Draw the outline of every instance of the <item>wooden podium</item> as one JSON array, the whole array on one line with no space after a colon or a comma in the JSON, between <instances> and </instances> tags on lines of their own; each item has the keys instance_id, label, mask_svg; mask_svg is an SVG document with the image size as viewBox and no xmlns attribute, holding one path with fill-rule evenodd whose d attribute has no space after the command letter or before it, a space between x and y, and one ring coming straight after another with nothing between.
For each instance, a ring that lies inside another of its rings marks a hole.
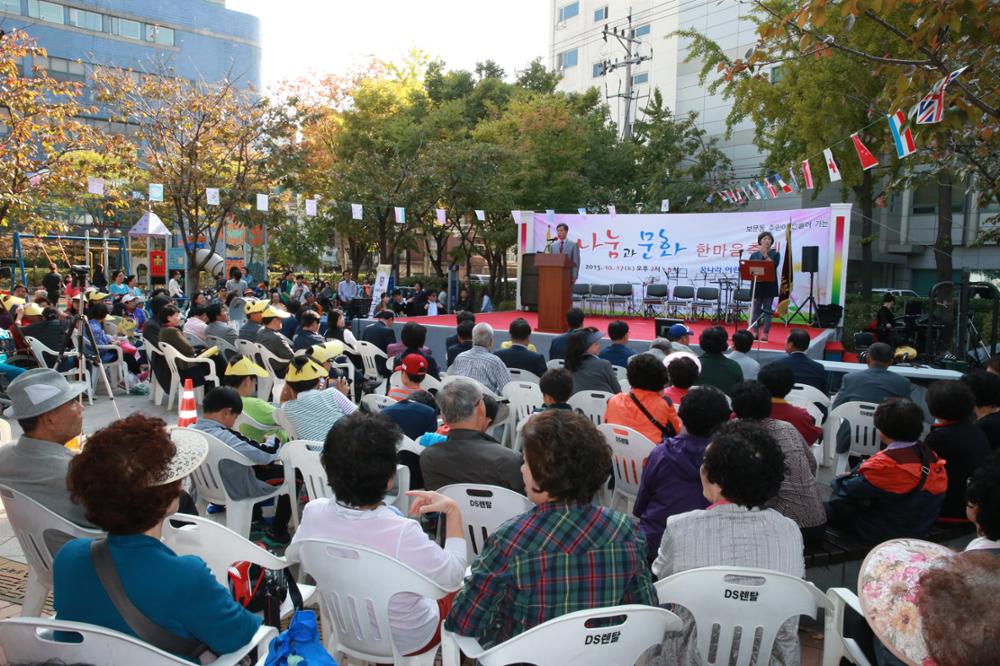
<instances>
[{"instance_id":1,"label":"wooden podium","mask_svg":"<svg viewBox=\"0 0 1000 666\"><path fill-rule=\"evenodd\" d=\"M565 318L572 301L572 272L574 264L569 256L559 253L539 254L535 256L535 265L538 271L538 310L539 314L537 330L544 332L561 333L565 331L566 325Z\"/></svg>"}]
</instances>

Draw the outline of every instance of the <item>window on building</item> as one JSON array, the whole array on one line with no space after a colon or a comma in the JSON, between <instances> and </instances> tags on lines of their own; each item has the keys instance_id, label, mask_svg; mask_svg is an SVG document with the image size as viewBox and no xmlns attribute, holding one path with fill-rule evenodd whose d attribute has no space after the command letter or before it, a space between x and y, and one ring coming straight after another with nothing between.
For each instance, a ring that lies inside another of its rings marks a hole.
<instances>
[{"instance_id":1,"label":"window on building","mask_svg":"<svg viewBox=\"0 0 1000 666\"><path fill-rule=\"evenodd\" d=\"M592 76L596 78L602 76L604 73L604 64L600 62L598 63L594 63Z\"/></svg>"},{"instance_id":2,"label":"window on building","mask_svg":"<svg viewBox=\"0 0 1000 666\"><path fill-rule=\"evenodd\" d=\"M770 82L773 84L777 84L782 80L784 75L782 66L778 65L773 67L770 71Z\"/></svg>"},{"instance_id":3,"label":"window on building","mask_svg":"<svg viewBox=\"0 0 1000 666\"><path fill-rule=\"evenodd\" d=\"M912 203L912 215L936 215L938 211L938 188L936 183L925 183L916 187L913 192ZM963 185L960 181L952 187L952 213L964 213L965 199L965 193Z\"/></svg>"},{"instance_id":4,"label":"window on building","mask_svg":"<svg viewBox=\"0 0 1000 666\"><path fill-rule=\"evenodd\" d=\"M580 7L580 2L574 2L559 8L559 21L561 22L579 15Z\"/></svg>"},{"instance_id":5,"label":"window on building","mask_svg":"<svg viewBox=\"0 0 1000 666\"><path fill-rule=\"evenodd\" d=\"M64 9L62 5L44 0L28 0L28 16L40 19L44 21L61 24L65 23Z\"/></svg>"},{"instance_id":6,"label":"window on building","mask_svg":"<svg viewBox=\"0 0 1000 666\"><path fill-rule=\"evenodd\" d=\"M71 8L69 10L69 24L81 28L101 32L103 31L103 15L99 13Z\"/></svg>"},{"instance_id":7,"label":"window on building","mask_svg":"<svg viewBox=\"0 0 1000 666\"><path fill-rule=\"evenodd\" d=\"M77 78L82 79L85 75L85 67L83 63L59 57L50 56L46 58L34 57L34 64L45 69L56 78L62 79L71 78Z\"/></svg>"},{"instance_id":8,"label":"window on building","mask_svg":"<svg viewBox=\"0 0 1000 666\"><path fill-rule=\"evenodd\" d=\"M557 62L557 69L564 69L576 66L578 63L578 49L575 49L563 52L558 55Z\"/></svg>"},{"instance_id":9,"label":"window on building","mask_svg":"<svg viewBox=\"0 0 1000 666\"><path fill-rule=\"evenodd\" d=\"M609 9L607 5L594 11L594 21L597 22L604 21L608 19L608 13Z\"/></svg>"},{"instance_id":10,"label":"window on building","mask_svg":"<svg viewBox=\"0 0 1000 666\"><path fill-rule=\"evenodd\" d=\"M633 85L638 85L648 83L649 77L648 73L641 73L633 76L632 81Z\"/></svg>"},{"instance_id":11,"label":"window on building","mask_svg":"<svg viewBox=\"0 0 1000 666\"><path fill-rule=\"evenodd\" d=\"M641 37L646 35L651 32L651 28L650 24L645 24L635 29L634 33L634 37Z\"/></svg>"},{"instance_id":12,"label":"window on building","mask_svg":"<svg viewBox=\"0 0 1000 666\"><path fill-rule=\"evenodd\" d=\"M141 25L139 22L116 17L111 17L111 33L123 37L136 40L141 40Z\"/></svg>"},{"instance_id":13,"label":"window on building","mask_svg":"<svg viewBox=\"0 0 1000 666\"><path fill-rule=\"evenodd\" d=\"M175 43L174 37L175 37L173 29L146 23L146 41L155 43L160 45L173 46Z\"/></svg>"},{"instance_id":14,"label":"window on building","mask_svg":"<svg viewBox=\"0 0 1000 666\"><path fill-rule=\"evenodd\" d=\"M21 13L21 4L20 0L0 0L0 11L20 15Z\"/></svg>"}]
</instances>

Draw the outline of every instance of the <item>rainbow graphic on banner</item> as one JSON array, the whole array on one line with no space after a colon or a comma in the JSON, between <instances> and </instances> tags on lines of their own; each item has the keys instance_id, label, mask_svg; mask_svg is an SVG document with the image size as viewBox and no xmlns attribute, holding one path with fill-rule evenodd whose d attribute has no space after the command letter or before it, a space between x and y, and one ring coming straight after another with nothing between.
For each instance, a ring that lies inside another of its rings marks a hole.
<instances>
[{"instance_id":1,"label":"rainbow graphic on banner","mask_svg":"<svg viewBox=\"0 0 1000 666\"><path fill-rule=\"evenodd\" d=\"M832 266L832 279L830 303L842 303L843 293L843 273L845 253L845 233L846 223L845 216L841 215L837 215L834 219L835 231L834 250Z\"/></svg>"}]
</instances>

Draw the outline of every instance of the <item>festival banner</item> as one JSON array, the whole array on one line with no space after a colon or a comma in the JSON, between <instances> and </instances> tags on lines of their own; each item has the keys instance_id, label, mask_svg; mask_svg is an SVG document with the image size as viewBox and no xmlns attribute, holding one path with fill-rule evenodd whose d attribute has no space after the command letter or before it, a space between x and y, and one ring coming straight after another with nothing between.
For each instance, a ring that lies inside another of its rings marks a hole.
<instances>
[{"instance_id":1,"label":"festival banner","mask_svg":"<svg viewBox=\"0 0 1000 666\"><path fill-rule=\"evenodd\" d=\"M382 296L387 290L390 279L392 266L389 264L378 264L375 279L372 289L372 300L368 316L373 317L375 313L375 309L378 305Z\"/></svg>"},{"instance_id":2,"label":"festival banner","mask_svg":"<svg viewBox=\"0 0 1000 666\"><path fill-rule=\"evenodd\" d=\"M184 248L167 248L167 266L168 270L186 270L187 266L187 255Z\"/></svg>"},{"instance_id":3,"label":"festival banner","mask_svg":"<svg viewBox=\"0 0 1000 666\"><path fill-rule=\"evenodd\" d=\"M557 213L551 222L544 212L521 216L533 226L525 251L544 252L546 239L555 236L555 226L563 222L569 226L569 238L578 243L580 250L579 283L600 284L630 283L638 299L648 284L714 286L726 278L738 280L740 259L746 259L757 249L756 238L761 231L770 231L776 239L775 249L784 256L787 228L789 224L793 250L791 256L793 273L801 273L801 247L817 245L820 249L820 264L815 283L815 295L819 303L840 303L844 291L834 286L833 270L846 266L847 244L834 242L836 238L843 239L850 229L832 230L833 207L789 210L692 214L633 214L625 215L589 214L585 216ZM809 280L794 280L791 295L793 302L803 302L808 295ZM849 215L838 213L837 224L846 228ZM837 204L838 209L850 209L849 205Z\"/></svg>"}]
</instances>

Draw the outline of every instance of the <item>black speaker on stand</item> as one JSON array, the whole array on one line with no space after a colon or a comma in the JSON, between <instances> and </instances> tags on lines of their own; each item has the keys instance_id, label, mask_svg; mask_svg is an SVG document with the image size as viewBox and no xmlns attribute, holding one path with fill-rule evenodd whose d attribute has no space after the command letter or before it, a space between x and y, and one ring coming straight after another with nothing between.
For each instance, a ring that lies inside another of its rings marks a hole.
<instances>
[{"instance_id":1,"label":"black speaker on stand","mask_svg":"<svg viewBox=\"0 0 1000 666\"><path fill-rule=\"evenodd\" d=\"M798 305L787 321L791 322L808 303L809 311L808 321L810 326L815 325L814 312L813 308L818 307L814 295L814 276L819 267L819 246L803 246L801 249L801 268L802 272L809 273L810 281L809 296L803 303Z\"/></svg>"}]
</instances>

